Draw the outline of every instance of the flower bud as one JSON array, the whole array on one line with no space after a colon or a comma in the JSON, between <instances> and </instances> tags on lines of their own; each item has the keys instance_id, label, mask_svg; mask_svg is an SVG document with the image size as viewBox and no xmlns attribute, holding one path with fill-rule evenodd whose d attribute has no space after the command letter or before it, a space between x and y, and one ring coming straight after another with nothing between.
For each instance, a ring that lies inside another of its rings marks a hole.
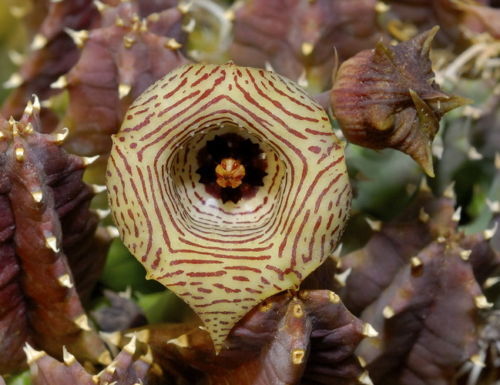
<instances>
[{"instance_id":1,"label":"flower bud","mask_svg":"<svg viewBox=\"0 0 500 385\"><path fill-rule=\"evenodd\" d=\"M435 82L429 55L432 40L437 32L438 26L409 40L394 46L387 46L381 42L377 43L375 49L363 51L342 64L338 71L331 95L331 101L334 113L346 138L353 143L373 149L393 148L408 154L419 164L429 176L434 176L431 147L431 143L439 128L439 120L446 112L467 103L467 99L457 96L450 96L441 91Z\"/></svg>"}]
</instances>

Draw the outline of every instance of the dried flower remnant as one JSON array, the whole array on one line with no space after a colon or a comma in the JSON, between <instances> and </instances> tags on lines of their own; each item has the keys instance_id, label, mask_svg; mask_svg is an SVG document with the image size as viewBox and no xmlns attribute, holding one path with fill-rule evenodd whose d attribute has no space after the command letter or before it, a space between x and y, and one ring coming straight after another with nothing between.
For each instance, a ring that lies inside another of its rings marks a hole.
<instances>
[{"instance_id":1,"label":"dried flower remnant","mask_svg":"<svg viewBox=\"0 0 500 385\"><path fill-rule=\"evenodd\" d=\"M139 346L135 336L130 341L104 369L95 375L89 372L77 361L76 357L63 348L63 362L58 361L43 351L37 351L27 344L24 349L30 368L32 379L34 385L71 384L80 385L104 385L108 384L123 385L142 384L146 385L159 384L158 380L162 373L160 368L154 363L151 351L149 348L145 351Z\"/></svg>"},{"instance_id":2,"label":"dried flower remnant","mask_svg":"<svg viewBox=\"0 0 500 385\"><path fill-rule=\"evenodd\" d=\"M67 345L71 351L83 358L95 361L103 358L106 351L97 334L91 330L76 290L75 284L65 251L76 252L77 264L93 264L99 266L101 262L88 257L80 249L89 251L97 219L87 208L93 191L81 182L81 175L85 166L85 160L67 154L60 148L61 134L39 134L39 103L36 97L34 103L28 103L21 121L0 119L0 235L0 258L2 269L0 276L0 349L0 373L17 371L24 363L22 348L26 340L56 355L60 353L62 345Z\"/></svg>"},{"instance_id":3,"label":"dried flower remnant","mask_svg":"<svg viewBox=\"0 0 500 385\"><path fill-rule=\"evenodd\" d=\"M113 138L114 145L108 166L107 183L110 194L109 201L115 221L128 248L146 267L149 277L160 281L186 301L198 314L208 329L218 350L233 326L243 315L264 299L280 291L297 287L304 278L327 258L337 243L349 213L351 193L345 168L342 145L332 132L326 113L292 82L270 72L230 65L190 65L179 68L152 86L136 100L128 111L122 129ZM238 202L224 202L219 195L200 182L198 155L215 137L229 134L248 139L259 148L266 160L266 175L261 186L256 186L254 193L241 198Z\"/></svg>"},{"instance_id":4,"label":"dried flower remnant","mask_svg":"<svg viewBox=\"0 0 500 385\"><path fill-rule=\"evenodd\" d=\"M205 330L197 328L175 338L165 338L152 334L149 340L161 366L167 368L178 368L177 362L182 361L187 367L184 376L195 370L200 371L198 378L204 377L208 383L234 385L258 385L313 384L336 385L351 383L366 376L365 370L355 354L355 350L361 340L366 337L373 337L376 333L370 325L364 324L347 310L335 293L326 290L300 291L294 294L287 292L278 294L266 300L251 311L235 326L228 337L225 349L216 357L210 339Z\"/></svg>"},{"instance_id":5,"label":"dried flower remnant","mask_svg":"<svg viewBox=\"0 0 500 385\"><path fill-rule=\"evenodd\" d=\"M234 10L234 42L230 51L232 59L238 64L264 68L267 62L277 72L294 80L308 80L312 89L323 92L331 83L331 73L336 64L333 47L336 47L340 60L345 60L360 51L373 46L379 37L376 22L375 0L342 0L338 1L324 0L311 1L305 0L281 0L275 1L251 0L243 3Z\"/></svg>"},{"instance_id":6,"label":"dried flower remnant","mask_svg":"<svg viewBox=\"0 0 500 385\"><path fill-rule=\"evenodd\" d=\"M64 146L69 152L84 156L91 156L108 154L111 147L111 134L116 133L123 119L124 114L130 103L150 85L173 69L187 62L180 50L183 37L181 29L182 14L176 7L143 18L139 17L139 1L120 2L115 6L101 6L101 26L86 32L83 39L79 39L78 35L72 35L80 42L81 54L79 60L67 75L60 79L51 86L66 88L69 93L69 107L63 123L71 130Z\"/></svg>"},{"instance_id":7,"label":"dried flower remnant","mask_svg":"<svg viewBox=\"0 0 500 385\"><path fill-rule=\"evenodd\" d=\"M432 39L437 31L437 27L396 46L387 46L380 41L374 49L361 52L341 65L337 74L331 94L331 102L334 113L347 139L352 142L372 149L395 148L411 156L419 164L429 176L434 176L431 144L439 128L439 120L447 112L466 103L466 99L456 96L450 96L442 92L434 81L429 55Z\"/></svg>"}]
</instances>

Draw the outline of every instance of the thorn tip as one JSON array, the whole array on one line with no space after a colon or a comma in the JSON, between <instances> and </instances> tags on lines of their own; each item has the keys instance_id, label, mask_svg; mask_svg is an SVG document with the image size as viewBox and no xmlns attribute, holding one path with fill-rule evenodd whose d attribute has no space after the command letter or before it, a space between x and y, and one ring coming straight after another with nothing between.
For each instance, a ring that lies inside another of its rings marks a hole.
<instances>
[{"instance_id":1,"label":"thorn tip","mask_svg":"<svg viewBox=\"0 0 500 385\"><path fill-rule=\"evenodd\" d=\"M79 328L85 331L91 331L88 318L86 314L82 314L72 321L79 327Z\"/></svg>"},{"instance_id":2,"label":"thorn tip","mask_svg":"<svg viewBox=\"0 0 500 385\"><path fill-rule=\"evenodd\" d=\"M66 366L70 366L74 364L76 361L76 359L74 355L72 354L67 350L66 346L63 346L63 360Z\"/></svg>"},{"instance_id":3,"label":"thorn tip","mask_svg":"<svg viewBox=\"0 0 500 385\"><path fill-rule=\"evenodd\" d=\"M363 330L362 334L366 337L372 338L373 337L377 337L379 334L373 327L370 323L365 323L363 326Z\"/></svg>"},{"instance_id":4,"label":"thorn tip","mask_svg":"<svg viewBox=\"0 0 500 385\"><path fill-rule=\"evenodd\" d=\"M33 348L27 341L24 346L23 349L27 358L27 362L29 366L30 365L34 363L46 355L45 351L38 351Z\"/></svg>"},{"instance_id":5,"label":"thorn tip","mask_svg":"<svg viewBox=\"0 0 500 385\"><path fill-rule=\"evenodd\" d=\"M389 306L385 306L383 310L383 315L385 319L389 319L393 317L395 314L395 312L393 308Z\"/></svg>"}]
</instances>

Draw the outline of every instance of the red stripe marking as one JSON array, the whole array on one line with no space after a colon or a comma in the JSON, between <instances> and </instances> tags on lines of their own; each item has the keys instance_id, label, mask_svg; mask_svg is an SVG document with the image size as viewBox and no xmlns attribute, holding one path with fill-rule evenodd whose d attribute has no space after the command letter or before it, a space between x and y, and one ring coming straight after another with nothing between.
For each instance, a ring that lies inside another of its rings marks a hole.
<instances>
[{"instance_id":1,"label":"red stripe marking","mask_svg":"<svg viewBox=\"0 0 500 385\"><path fill-rule=\"evenodd\" d=\"M162 250L160 247L156 252L155 255L155 259L151 265L152 269L156 270L159 264L161 256Z\"/></svg>"},{"instance_id":2,"label":"red stripe marking","mask_svg":"<svg viewBox=\"0 0 500 385\"><path fill-rule=\"evenodd\" d=\"M144 177L141 167L137 166L136 165L136 169L139 175L141 182L142 187L142 191L144 192L145 197L148 202L149 199L148 193L148 189L146 186Z\"/></svg>"},{"instance_id":3,"label":"red stripe marking","mask_svg":"<svg viewBox=\"0 0 500 385\"><path fill-rule=\"evenodd\" d=\"M115 146L115 149L122 161L129 175L133 174L132 173L132 170L129 164L127 159L122 152L119 146Z\"/></svg>"},{"instance_id":4,"label":"red stripe marking","mask_svg":"<svg viewBox=\"0 0 500 385\"><path fill-rule=\"evenodd\" d=\"M332 131L328 132L323 132L315 130L308 128L306 128L305 131L313 135L330 136L334 135Z\"/></svg>"},{"instance_id":5,"label":"red stripe marking","mask_svg":"<svg viewBox=\"0 0 500 385\"><path fill-rule=\"evenodd\" d=\"M161 111L157 114L157 118L162 116L179 105L180 105L185 101L190 99L198 95L202 91L198 90L196 90L182 98L178 100L177 101ZM145 135L142 139L147 139L154 134L154 130L150 132L150 134Z\"/></svg>"},{"instance_id":6,"label":"red stripe marking","mask_svg":"<svg viewBox=\"0 0 500 385\"><path fill-rule=\"evenodd\" d=\"M152 245L152 233L153 235L152 225L150 221L147 212L146 214L145 206L142 201L139 197L139 193L132 179L129 180L129 181L133 190L134 190L135 197L137 198L137 203L140 208L142 212L142 215L146 223L147 229L147 234L148 241L145 253L145 255L149 255Z\"/></svg>"},{"instance_id":7,"label":"red stripe marking","mask_svg":"<svg viewBox=\"0 0 500 385\"><path fill-rule=\"evenodd\" d=\"M200 68L195 72L195 76L197 76L206 68L203 64L201 67L200 65Z\"/></svg>"},{"instance_id":8,"label":"red stripe marking","mask_svg":"<svg viewBox=\"0 0 500 385\"><path fill-rule=\"evenodd\" d=\"M180 275L184 273L184 270L176 270L178 271L166 273L163 275L157 278L159 281L159 279L168 278L175 276Z\"/></svg>"},{"instance_id":9,"label":"red stripe marking","mask_svg":"<svg viewBox=\"0 0 500 385\"><path fill-rule=\"evenodd\" d=\"M228 272L220 270L222 271L210 272L188 272L186 275L190 277L219 277L224 275Z\"/></svg>"},{"instance_id":10,"label":"red stripe marking","mask_svg":"<svg viewBox=\"0 0 500 385\"><path fill-rule=\"evenodd\" d=\"M132 115L136 116L144 113L145 112L146 112L150 109L148 108L144 108L144 109L134 112L134 114ZM155 113L151 114L154 115L154 114Z\"/></svg>"},{"instance_id":11,"label":"red stripe marking","mask_svg":"<svg viewBox=\"0 0 500 385\"><path fill-rule=\"evenodd\" d=\"M115 170L118 173L121 186L122 195L123 201L124 199L125 204L128 204L128 199L125 193L126 189L124 183L124 179L119 167L118 167L114 156L111 156L110 158ZM113 190L114 189L117 196L118 196L118 190L117 186L113 186Z\"/></svg>"},{"instance_id":12,"label":"red stripe marking","mask_svg":"<svg viewBox=\"0 0 500 385\"><path fill-rule=\"evenodd\" d=\"M283 280L283 278L284 274L282 270L274 266L270 265L266 265L265 268L278 274L279 279L282 280Z\"/></svg>"},{"instance_id":13,"label":"red stripe marking","mask_svg":"<svg viewBox=\"0 0 500 385\"><path fill-rule=\"evenodd\" d=\"M282 96L283 96L287 98L291 101L307 109L312 112L314 112L314 111L310 106L303 103L299 101L299 100L292 97L289 94L282 91L275 86L273 81L269 80L268 79L268 83L273 89L273 90Z\"/></svg>"},{"instance_id":14,"label":"red stripe marking","mask_svg":"<svg viewBox=\"0 0 500 385\"><path fill-rule=\"evenodd\" d=\"M308 197L312 196L313 189L315 188L320 178L329 170L334 167L345 158L341 156L335 160L317 174L313 182L310 184L305 196ZM299 208L296 213L296 217L300 216L301 213L305 206L306 200L304 200ZM289 227L283 226L281 233L282 234L286 233L290 233L292 229L293 223ZM280 245L280 251L284 246L285 245ZM286 237L283 242L286 243ZM290 215L292 211L291 209L289 215ZM339 174L342 175L344 174Z\"/></svg>"},{"instance_id":15,"label":"red stripe marking","mask_svg":"<svg viewBox=\"0 0 500 385\"><path fill-rule=\"evenodd\" d=\"M173 217L171 212L168 210L163 210L163 212L167 213L170 219L170 223L174 226L177 232L183 236L185 236L184 232L180 229ZM154 170L155 175L157 180L154 180L151 171L151 167L147 166L148 179L151 186L152 186L159 180L156 168ZM155 204L155 212L157 217L162 221L163 214L158 205L156 197L157 194L153 194L153 200ZM165 194L159 194L163 204L163 208L168 207ZM162 222L163 235L167 233ZM164 184L159 182L160 189L164 188ZM171 243L164 239L166 243L170 244Z\"/></svg>"},{"instance_id":16,"label":"red stripe marking","mask_svg":"<svg viewBox=\"0 0 500 385\"><path fill-rule=\"evenodd\" d=\"M276 107L286 114L298 120L303 120L313 122L318 122L318 120L313 118L308 117L296 114L285 108L283 106L280 102L274 99L272 99L265 93L259 88L250 70L248 68L246 71L254 87L260 96L269 101Z\"/></svg>"},{"instance_id":17,"label":"red stripe marking","mask_svg":"<svg viewBox=\"0 0 500 385\"><path fill-rule=\"evenodd\" d=\"M182 77L183 77L195 67L193 65L189 65L186 70L187 71L185 71L179 76ZM204 68L204 67L205 66L201 67Z\"/></svg>"},{"instance_id":18,"label":"red stripe marking","mask_svg":"<svg viewBox=\"0 0 500 385\"><path fill-rule=\"evenodd\" d=\"M236 314L236 312L228 311L212 311L208 312L198 312L198 314L221 314L225 315Z\"/></svg>"},{"instance_id":19,"label":"red stripe marking","mask_svg":"<svg viewBox=\"0 0 500 385\"><path fill-rule=\"evenodd\" d=\"M262 274L262 270L257 268L246 266L226 266L228 267L224 267L224 269L229 270L235 270L248 271L252 271L260 274L261 272Z\"/></svg>"},{"instance_id":20,"label":"red stripe marking","mask_svg":"<svg viewBox=\"0 0 500 385\"><path fill-rule=\"evenodd\" d=\"M245 282L250 280L246 277L242 276L233 276L232 279L238 281L240 281Z\"/></svg>"},{"instance_id":21,"label":"red stripe marking","mask_svg":"<svg viewBox=\"0 0 500 385\"><path fill-rule=\"evenodd\" d=\"M332 213L329 218L326 229L330 229L332 222L334 218L334 214Z\"/></svg>"},{"instance_id":22,"label":"red stripe marking","mask_svg":"<svg viewBox=\"0 0 500 385\"><path fill-rule=\"evenodd\" d=\"M172 249L170 245L170 242L164 221L162 215L157 215L161 213L160 212L156 198L156 194L152 194L154 208L157 216L160 222L160 227L161 225L163 239L165 244L168 248L168 252L172 252ZM151 174L148 166L148 177L150 181L151 179ZM148 233L151 234L152 229L148 226ZM144 214L146 219L149 224L148 217ZM149 240L151 240L151 237L149 237Z\"/></svg>"},{"instance_id":23,"label":"red stripe marking","mask_svg":"<svg viewBox=\"0 0 500 385\"><path fill-rule=\"evenodd\" d=\"M292 248L292 252L291 267L295 267L297 263L296 259L298 248L299 250L298 244L300 240L300 238L304 235L304 231L303 230L305 226L305 225L308 221L310 214L310 210L307 210L305 215L302 219L302 221L299 228L295 234Z\"/></svg>"},{"instance_id":24,"label":"red stripe marking","mask_svg":"<svg viewBox=\"0 0 500 385\"><path fill-rule=\"evenodd\" d=\"M319 216L316 222L313 230L313 234L311 237L309 242L308 255L306 256L303 255L302 258L303 263L308 263L313 259L313 255L316 258L317 258L317 256L313 254L313 250L314 242L315 241L317 232L321 224L323 216Z\"/></svg>"},{"instance_id":25,"label":"red stripe marking","mask_svg":"<svg viewBox=\"0 0 500 385\"><path fill-rule=\"evenodd\" d=\"M336 177L332 179L326 188L321 191L320 196L316 203L314 213L316 214L318 211L320 206L323 199L326 195L328 191L332 188L333 185L335 185L343 174L338 173Z\"/></svg>"},{"instance_id":26,"label":"red stripe marking","mask_svg":"<svg viewBox=\"0 0 500 385\"><path fill-rule=\"evenodd\" d=\"M273 247L272 243L265 247L257 248L231 248L231 252L237 251L240 252L260 252L268 250ZM207 246L200 243L195 243L181 237L179 240L191 246L198 247L205 247ZM218 250L223 251L228 251L228 249L221 247L217 247L210 245L210 249ZM224 243L246 243L250 240L245 240L241 241L227 241ZM218 243L220 239L206 238L208 240ZM255 237L258 238L260 237Z\"/></svg>"},{"instance_id":27,"label":"red stripe marking","mask_svg":"<svg viewBox=\"0 0 500 385\"><path fill-rule=\"evenodd\" d=\"M155 94L153 95L143 102L139 104L136 104L132 106L129 108L129 112L130 112L137 108L141 107L158 98L158 96L159 95ZM137 102L141 100L139 99L138 99Z\"/></svg>"},{"instance_id":28,"label":"red stripe marking","mask_svg":"<svg viewBox=\"0 0 500 385\"><path fill-rule=\"evenodd\" d=\"M253 294L262 294L262 291L253 289L251 288L245 288L246 291Z\"/></svg>"},{"instance_id":29,"label":"red stripe marking","mask_svg":"<svg viewBox=\"0 0 500 385\"><path fill-rule=\"evenodd\" d=\"M219 283L214 283L216 284L211 285L219 289L226 291L226 293L238 293L242 291L239 289L233 289L228 287L224 285Z\"/></svg>"},{"instance_id":30,"label":"red stripe marking","mask_svg":"<svg viewBox=\"0 0 500 385\"><path fill-rule=\"evenodd\" d=\"M149 138L154 135L158 132L162 130L163 127L168 126L170 122L174 121L179 117L183 115L186 111L190 111L193 107L199 104L200 102L208 99L208 97L225 78L225 73L220 78L215 79L214 83L211 88L205 90L203 94L189 105L180 111L169 117L169 119L163 122L153 130L141 137L139 141L143 141ZM144 150L162 140L164 136L168 134L172 130L168 130L164 133L158 138L144 146L138 154L139 160L142 160ZM204 108L206 109L206 106L217 103L218 100L224 98L226 95L220 95L212 99L207 103L206 103ZM192 113L188 116L190 117L194 114ZM183 123L181 122L175 126ZM166 145L167 145L171 142L169 141ZM172 107L168 107L169 110Z\"/></svg>"},{"instance_id":31,"label":"red stripe marking","mask_svg":"<svg viewBox=\"0 0 500 385\"><path fill-rule=\"evenodd\" d=\"M180 259L178 260L174 260L170 262L171 267L172 266L182 264L217 264L224 263L221 261L215 260L211 260L191 259Z\"/></svg>"},{"instance_id":32,"label":"red stripe marking","mask_svg":"<svg viewBox=\"0 0 500 385\"><path fill-rule=\"evenodd\" d=\"M163 99L167 99L169 98L179 91L179 89L183 87L187 82L187 78L184 78L178 85L177 87L176 87L171 91L163 95Z\"/></svg>"}]
</instances>

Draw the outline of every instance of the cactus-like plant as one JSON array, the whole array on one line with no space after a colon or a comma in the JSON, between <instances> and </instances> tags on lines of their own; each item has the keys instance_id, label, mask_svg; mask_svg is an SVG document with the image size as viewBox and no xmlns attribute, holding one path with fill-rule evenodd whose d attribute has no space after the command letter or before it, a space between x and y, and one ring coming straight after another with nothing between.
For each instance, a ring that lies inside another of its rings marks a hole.
<instances>
[{"instance_id":1,"label":"cactus-like plant","mask_svg":"<svg viewBox=\"0 0 500 385\"><path fill-rule=\"evenodd\" d=\"M112 383L118 385L131 385L140 383L146 385L159 384L158 380L162 373L160 368L154 364L152 354L149 348L143 353L138 345L135 335L125 347L118 353L116 357L97 374L89 373L78 361L75 356L68 352L64 346L63 351L63 362L58 361L49 355L44 351L37 351L27 344L24 349L32 376L34 385L47 385L67 383L86 385L104 385Z\"/></svg>"},{"instance_id":2,"label":"cactus-like plant","mask_svg":"<svg viewBox=\"0 0 500 385\"><path fill-rule=\"evenodd\" d=\"M98 14L97 9L91 0L74 0L76 1L49 2L45 4L46 10L45 14L35 7L36 19L44 16L38 30L34 36L25 58L20 57L16 60L20 66L19 71L11 75L4 86L14 89L2 107L1 113L5 116L11 116L20 117L26 104L33 94L37 94L43 101L55 92L50 85L74 66L78 58L78 49L66 31L71 30L76 31L89 28L96 23Z\"/></svg>"},{"instance_id":3,"label":"cactus-like plant","mask_svg":"<svg viewBox=\"0 0 500 385\"><path fill-rule=\"evenodd\" d=\"M417 378L424 378L427 384L436 384L441 381L450 382L461 364L468 359L474 360L478 351L480 309L491 307L479 286L500 266L500 253L488 246L494 232L489 231L476 235L466 235L457 230L457 224L460 219L460 210L455 210L451 188L441 199L434 199L430 192L424 189L405 215L391 223L380 226L364 248L346 255L342 260L342 267L350 271L342 295L347 306L364 320L371 323L380 333L378 342L364 342L357 352L367 361L370 374L376 383L401 384L417 384Z\"/></svg>"},{"instance_id":4,"label":"cactus-like plant","mask_svg":"<svg viewBox=\"0 0 500 385\"><path fill-rule=\"evenodd\" d=\"M373 338L378 333L368 324L364 324L346 309L336 294L327 290L305 290L294 293L281 293L267 299L244 317L233 329L226 342L226 346L217 357L214 353L212 343L207 332L199 328L194 328L173 338L161 338L162 334L152 332L148 340L157 356L159 364L168 372L174 373L180 357L185 366L181 371L186 378L193 371L210 383L240 384L248 385L315 384L352 383L369 384L369 376L364 367L364 362L356 356L355 349L364 338Z\"/></svg>"},{"instance_id":5,"label":"cactus-like plant","mask_svg":"<svg viewBox=\"0 0 500 385\"><path fill-rule=\"evenodd\" d=\"M117 132L129 105L135 99L151 84L176 67L187 62L180 51L183 34L181 30L182 13L175 7L144 17L140 17L140 5L137 1L119 3L115 6L101 5L101 25L89 31L70 32L81 52L80 58L68 73L53 83L52 87L67 89L69 94L69 104L64 123L71 130L64 147L72 153L87 156L108 154L111 146L111 135Z\"/></svg>"},{"instance_id":6,"label":"cactus-like plant","mask_svg":"<svg viewBox=\"0 0 500 385\"><path fill-rule=\"evenodd\" d=\"M0 348L3 353L0 359L0 372L7 373L19 369L25 360L20 351L26 341L57 355L64 344L78 356L98 361L107 351L95 332L90 327L75 285L81 278L74 278L70 267L72 263L80 273L86 273L87 279L94 275L90 272L102 265L102 253L92 247L94 234L97 223L97 215L90 212L88 206L93 193L92 188L81 181L82 173L89 160L66 154L61 148L64 133L40 134L39 103L35 96L34 102L29 102L20 121L0 119L1 232L0 257L2 264L0 299L1 306L0 319L3 326L1 330Z\"/></svg>"}]
</instances>

